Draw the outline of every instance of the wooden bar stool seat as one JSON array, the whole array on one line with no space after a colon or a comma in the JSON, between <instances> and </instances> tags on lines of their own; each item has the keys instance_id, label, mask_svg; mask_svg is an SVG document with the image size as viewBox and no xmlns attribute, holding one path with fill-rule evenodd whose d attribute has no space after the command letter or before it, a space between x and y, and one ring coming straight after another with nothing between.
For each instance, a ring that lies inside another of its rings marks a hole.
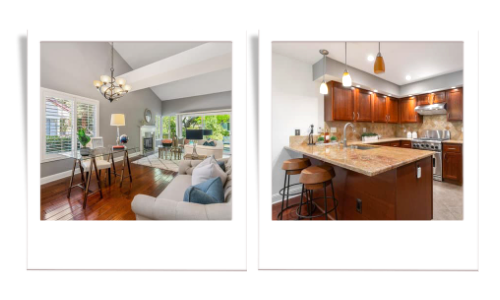
<instances>
[{"instance_id":1,"label":"wooden bar stool seat","mask_svg":"<svg viewBox=\"0 0 500 300\"><path fill-rule=\"evenodd\" d=\"M298 196L301 192L290 193L290 189L291 187L300 185L300 183L290 184L290 175L300 175L302 171L312 165L311 164L310 160L306 158L293 158L295 159L290 159L283 162L282 168L285 172L285 176L284 185L282 189L280 189L279 193L282 197L282 201L281 210L276 217L279 219L283 219L283 213L288 209L299 205L299 203L291 205L289 205L289 200L290 196ZM286 201L286 207L285 204L285 199Z\"/></svg>"},{"instance_id":2,"label":"wooden bar stool seat","mask_svg":"<svg viewBox=\"0 0 500 300\"><path fill-rule=\"evenodd\" d=\"M324 216L326 221L328 218L328 213L335 211L335 219L338 220L337 211L338 202L335 197L332 180L335 176L335 171L331 166L325 165L321 165L319 166L311 166L301 171L299 181L302 185L302 189L301 198L297 212L299 219L306 218L312 219L317 217ZM323 198L325 207L323 214L312 215L311 210L314 204L315 203L312 201ZM308 210L308 215L302 215L302 208L304 191L306 194L306 203ZM313 191L323 189L323 197L313 198ZM333 208L329 210L328 209L327 199L333 199ZM327 192L326 187L330 184L332 196L327 196Z\"/></svg>"}]
</instances>

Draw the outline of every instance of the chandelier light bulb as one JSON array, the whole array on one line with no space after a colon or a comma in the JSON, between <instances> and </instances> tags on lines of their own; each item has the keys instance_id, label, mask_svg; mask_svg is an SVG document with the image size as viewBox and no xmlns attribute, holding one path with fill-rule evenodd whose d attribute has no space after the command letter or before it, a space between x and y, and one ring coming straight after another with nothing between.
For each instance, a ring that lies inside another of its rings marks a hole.
<instances>
[{"instance_id":1,"label":"chandelier light bulb","mask_svg":"<svg viewBox=\"0 0 500 300\"><path fill-rule=\"evenodd\" d=\"M101 93L104 93L102 94L106 93L106 91L108 88L108 86L103 85L100 89Z\"/></svg>"},{"instance_id":2,"label":"chandelier light bulb","mask_svg":"<svg viewBox=\"0 0 500 300\"><path fill-rule=\"evenodd\" d=\"M328 95L328 88L326 83L325 82L321 82L323 83L320 86L320 94L326 95L327 93Z\"/></svg>"},{"instance_id":3,"label":"chandelier light bulb","mask_svg":"<svg viewBox=\"0 0 500 300\"><path fill-rule=\"evenodd\" d=\"M111 80L110 76L106 75L101 75L100 77L100 81L101 81L105 84L107 84L111 82Z\"/></svg>"},{"instance_id":4,"label":"chandelier light bulb","mask_svg":"<svg viewBox=\"0 0 500 300\"><path fill-rule=\"evenodd\" d=\"M124 90L120 87L116 87L113 91L114 94L121 94L123 91Z\"/></svg>"},{"instance_id":5,"label":"chandelier light bulb","mask_svg":"<svg viewBox=\"0 0 500 300\"><path fill-rule=\"evenodd\" d=\"M125 85L123 88L125 92L129 92L131 90L131 86L129 85Z\"/></svg>"},{"instance_id":6,"label":"chandelier light bulb","mask_svg":"<svg viewBox=\"0 0 500 300\"><path fill-rule=\"evenodd\" d=\"M125 85L126 81L125 79L121 78L116 78L116 82L120 87L121 85L121 87Z\"/></svg>"},{"instance_id":7,"label":"chandelier light bulb","mask_svg":"<svg viewBox=\"0 0 500 300\"><path fill-rule=\"evenodd\" d=\"M94 80L93 83L96 88L100 88L103 84L100 80Z\"/></svg>"}]
</instances>

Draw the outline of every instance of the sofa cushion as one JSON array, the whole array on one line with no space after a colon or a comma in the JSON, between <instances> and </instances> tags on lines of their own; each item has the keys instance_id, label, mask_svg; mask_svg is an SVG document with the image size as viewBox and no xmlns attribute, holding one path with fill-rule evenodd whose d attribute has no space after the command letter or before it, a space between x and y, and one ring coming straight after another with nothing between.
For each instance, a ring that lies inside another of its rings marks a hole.
<instances>
[{"instance_id":1,"label":"sofa cushion","mask_svg":"<svg viewBox=\"0 0 500 300\"><path fill-rule=\"evenodd\" d=\"M167 199L175 201L182 202L183 197L186 190L188 188L192 185L191 175L177 175L168 185L162 193L157 197L160 198Z\"/></svg>"},{"instance_id":2,"label":"sofa cushion","mask_svg":"<svg viewBox=\"0 0 500 300\"><path fill-rule=\"evenodd\" d=\"M216 145L217 144L213 141L205 141L203 144L203 146L210 146L215 147Z\"/></svg>"},{"instance_id":3,"label":"sofa cushion","mask_svg":"<svg viewBox=\"0 0 500 300\"><path fill-rule=\"evenodd\" d=\"M221 169L225 172L226 172L225 163L222 161L217 161L217 163Z\"/></svg>"},{"instance_id":4,"label":"sofa cushion","mask_svg":"<svg viewBox=\"0 0 500 300\"><path fill-rule=\"evenodd\" d=\"M202 166L198 166L193 170L192 175L192 185L196 185L201 183L209 179L217 177L220 177L222 184L224 185L226 181L227 177L226 173L221 169L217 163L210 163L210 164Z\"/></svg>"},{"instance_id":5,"label":"sofa cushion","mask_svg":"<svg viewBox=\"0 0 500 300\"><path fill-rule=\"evenodd\" d=\"M220 178L216 177L208 180L195 186L189 187L185 192L183 200L185 202L190 202L202 204L223 203L224 201L224 195L222 182Z\"/></svg>"}]
</instances>

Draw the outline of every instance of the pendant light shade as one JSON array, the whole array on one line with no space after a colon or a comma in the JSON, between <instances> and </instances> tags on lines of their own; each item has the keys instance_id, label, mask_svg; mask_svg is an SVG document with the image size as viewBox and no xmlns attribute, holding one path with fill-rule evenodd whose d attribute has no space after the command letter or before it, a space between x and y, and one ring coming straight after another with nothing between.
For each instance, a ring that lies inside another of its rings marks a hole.
<instances>
[{"instance_id":1,"label":"pendant light shade","mask_svg":"<svg viewBox=\"0 0 500 300\"><path fill-rule=\"evenodd\" d=\"M326 65L326 57L329 53L327 50L323 49L322 48L319 52L323 55L323 81L321 85L320 86L320 94L326 95L327 93L328 95L328 87L325 81Z\"/></svg>"},{"instance_id":2,"label":"pendant light shade","mask_svg":"<svg viewBox=\"0 0 500 300\"><path fill-rule=\"evenodd\" d=\"M322 82L320 86L320 93L324 95L328 94L328 88L326 83L324 82Z\"/></svg>"},{"instance_id":3,"label":"pendant light shade","mask_svg":"<svg viewBox=\"0 0 500 300\"><path fill-rule=\"evenodd\" d=\"M351 87L352 85L352 80L350 75L348 71L347 70L347 43L345 43L345 70L343 74L342 81L343 86L346 87Z\"/></svg>"},{"instance_id":4,"label":"pendant light shade","mask_svg":"<svg viewBox=\"0 0 500 300\"><path fill-rule=\"evenodd\" d=\"M342 81L343 86L346 87L351 87L352 85L352 80L350 75L346 69L343 74Z\"/></svg>"},{"instance_id":5,"label":"pendant light shade","mask_svg":"<svg viewBox=\"0 0 500 300\"><path fill-rule=\"evenodd\" d=\"M379 51L376 58L374 66L374 73L377 74L385 73L385 63L380 51L380 41L379 43Z\"/></svg>"}]
</instances>

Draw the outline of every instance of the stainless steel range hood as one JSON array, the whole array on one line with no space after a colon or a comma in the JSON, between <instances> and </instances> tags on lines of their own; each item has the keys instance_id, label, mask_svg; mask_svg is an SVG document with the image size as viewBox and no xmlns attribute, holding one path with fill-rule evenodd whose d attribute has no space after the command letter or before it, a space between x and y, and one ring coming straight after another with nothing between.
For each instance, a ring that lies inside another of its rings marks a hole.
<instances>
[{"instance_id":1,"label":"stainless steel range hood","mask_svg":"<svg viewBox=\"0 0 500 300\"><path fill-rule=\"evenodd\" d=\"M415 107L415 112L416 112L421 115L440 115L447 114L446 105L446 103L438 103L436 104L419 106Z\"/></svg>"}]
</instances>

